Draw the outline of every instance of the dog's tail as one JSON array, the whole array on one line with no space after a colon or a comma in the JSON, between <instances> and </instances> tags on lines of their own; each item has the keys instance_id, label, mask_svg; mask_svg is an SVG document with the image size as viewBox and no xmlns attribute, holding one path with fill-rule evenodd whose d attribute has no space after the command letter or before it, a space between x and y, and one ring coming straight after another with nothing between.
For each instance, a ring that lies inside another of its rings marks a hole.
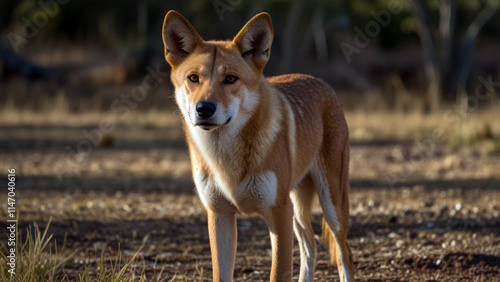
<instances>
[{"instance_id":1,"label":"dog's tail","mask_svg":"<svg viewBox=\"0 0 500 282\"><path fill-rule=\"evenodd\" d=\"M332 264L336 262L337 257L340 255L338 251L337 244L337 243L330 228L327 223L324 217L323 216L322 223L322 237L321 235L322 240L329 252L330 260Z\"/></svg>"},{"instance_id":2,"label":"dog's tail","mask_svg":"<svg viewBox=\"0 0 500 282\"><path fill-rule=\"evenodd\" d=\"M338 155L342 156L336 159L336 167L339 168L334 174L330 174L329 182L330 184L329 199L323 199L326 201L330 200L332 204L330 207L334 211L324 210L329 208L328 205L323 205L322 239L329 251L330 259L332 263L342 264L342 267L347 267L352 275L352 255L349 247L347 243L347 236L349 225L349 204L348 197L349 185L348 181L349 159L349 144L347 140L338 150Z\"/></svg>"}]
</instances>

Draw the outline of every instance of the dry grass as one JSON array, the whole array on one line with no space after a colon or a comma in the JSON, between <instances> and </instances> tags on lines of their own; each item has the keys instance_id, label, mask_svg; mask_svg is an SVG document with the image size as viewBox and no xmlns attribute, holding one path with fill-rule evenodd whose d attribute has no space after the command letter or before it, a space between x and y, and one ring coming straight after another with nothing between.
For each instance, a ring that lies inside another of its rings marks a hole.
<instances>
[{"instance_id":1,"label":"dry grass","mask_svg":"<svg viewBox=\"0 0 500 282\"><path fill-rule=\"evenodd\" d=\"M97 126L104 121L117 125L136 127L152 126L161 127L179 126L181 114L174 104L174 100L166 97L172 97L173 90L166 82L147 95L149 100L140 102L136 110L130 108L125 112L114 113L110 110L113 99L118 99L122 93L129 93L131 88L141 82L133 81L123 85L99 86L90 83L95 89L71 86L58 88L41 83L30 86L18 79L0 85L5 90L3 103L0 107L0 125L14 126L18 125ZM414 141L439 136L445 139L443 143L455 146L464 145L484 140L500 138L500 111L498 105L491 101L489 106L483 103L484 110L470 110L466 114L457 105L432 114L424 113L422 103L416 95L410 95L407 90L399 86L395 91L398 95L387 93L378 93L364 97L361 102L355 103L349 99L359 100L359 96L347 95L340 97L348 105L356 105L354 110L345 110L352 140L387 140ZM86 93L93 90L97 93ZM489 147L498 145L500 152L500 143Z\"/></svg>"},{"instance_id":2,"label":"dry grass","mask_svg":"<svg viewBox=\"0 0 500 282\"><path fill-rule=\"evenodd\" d=\"M62 270L65 264L67 264L73 255L65 250L64 246L58 250L56 243L51 247L52 235L47 234L50 222L42 233L35 222L34 229L31 226L26 229L26 238L24 242L19 238L19 230L16 230L16 249L15 276L7 271L11 268L6 264L9 260L6 255L8 252L8 247L2 243L2 250L0 258L1 263L0 270L0 280L5 281L56 281L61 279L62 275Z\"/></svg>"},{"instance_id":3,"label":"dry grass","mask_svg":"<svg viewBox=\"0 0 500 282\"><path fill-rule=\"evenodd\" d=\"M67 111L42 111L20 110L4 109L0 111L0 125L8 126L25 125L79 126L90 125L98 125L103 121L109 122L116 125L131 126L150 126L167 127L176 125L180 122L178 113L174 112L159 111L153 110L147 112L137 111L131 111L123 117L117 114L110 112L97 112L71 113Z\"/></svg>"},{"instance_id":4,"label":"dry grass","mask_svg":"<svg viewBox=\"0 0 500 282\"><path fill-rule=\"evenodd\" d=\"M461 116L460 113L451 110L447 110L440 113L432 114L425 114L418 112L405 113L397 112L364 112L360 111L346 112L346 116L350 129L351 139L356 140L391 140L410 141L426 139L431 139L438 143L442 143L454 146L467 145L485 141L499 142L500 136L500 111L490 110L472 113L466 116Z\"/></svg>"},{"instance_id":5,"label":"dry grass","mask_svg":"<svg viewBox=\"0 0 500 282\"><path fill-rule=\"evenodd\" d=\"M24 242L18 236L19 232L16 232L16 243L22 243L23 246L17 247L15 276L8 272L10 268L7 264L9 260L6 255L8 253L6 245L2 244L1 248L2 250L0 257L0 281L24 282L39 281L70 281L64 271L64 267L72 260L75 255L76 251L70 252L65 249L65 243L58 250L57 243L53 240L52 235L48 235L50 221L42 232L35 223L33 229L30 225L26 230L26 238ZM159 273L148 278L145 272L146 266L140 263L139 255L147 240L143 239L143 244L135 254L127 260L124 259L123 254L119 249L115 260L106 258L103 253L99 259L95 258L90 260L98 262L96 265L86 265L82 274L80 274L77 281L108 281L112 282L125 281L160 281L163 271L163 267Z\"/></svg>"},{"instance_id":6,"label":"dry grass","mask_svg":"<svg viewBox=\"0 0 500 282\"><path fill-rule=\"evenodd\" d=\"M500 139L500 111L491 109L472 113L465 115L453 110L447 110L433 114L426 114L419 112L411 112L407 113L390 111L346 111L346 116L350 129L350 135L353 140L390 140L410 141L430 138L443 140L450 145L463 145L489 139ZM68 109L68 103L63 96L57 96L54 101L42 111L24 110L17 109L8 103L0 110L0 125L12 126L19 125L40 125L69 126L98 125L103 121L110 122L116 125L139 127L145 126L168 127L180 125L180 113L163 110L137 111L131 111L124 115L108 112L91 111L78 113L71 113Z\"/></svg>"},{"instance_id":7,"label":"dry grass","mask_svg":"<svg viewBox=\"0 0 500 282\"><path fill-rule=\"evenodd\" d=\"M97 262L97 269L93 266L86 266L85 271L79 276L77 281L81 282L94 281L125 282L134 281L160 281L163 272L162 268L159 273L148 278L145 272L146 268L145 265L140 263L139 255L144 246L145 241L144 239L143 244L135 254L128 261L124 261L123 254L119 249L116 260L108 259L102 254L101 257Z\"/></svg>"}]
</instances>

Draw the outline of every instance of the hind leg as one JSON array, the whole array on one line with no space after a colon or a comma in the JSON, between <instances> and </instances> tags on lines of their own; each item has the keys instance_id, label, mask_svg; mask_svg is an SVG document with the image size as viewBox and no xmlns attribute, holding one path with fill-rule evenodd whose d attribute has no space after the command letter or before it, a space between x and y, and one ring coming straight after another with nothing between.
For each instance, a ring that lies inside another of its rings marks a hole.
<instances>
[{"instance_id":1,"label":"hind leg","mask_svg":"<svg viewBox=\"0 0 500 282\"><path fill-rule=\"evenodd\" d=\"M336 261L341 281L353 281L353 263L351 251L347 243L347 236L349 220L347 193L347 187L342 187L342 182L339 175L327 176L325 167L319 159L311 171L312 178L317 190L318 196L323 212L324 219L323 226L323 238L328 244L331 259Z\"/></svg>"},{"instance_id":2,"label":"hind leg","mask_svg":"<svg viewBox=\"0 0 500 282\"><path fill-rule=\"evenodd\" d=\"M307 176L298 187L290 192L290 197L292 201L294 209L294 219L293 224L295 233L299 244L300 252L300 272L299 281L304 282L313 281L316 255L316 247L314 233L311 224L311 207L315 192L314 186L311 177Z\"/></svg>"}]
</instances>

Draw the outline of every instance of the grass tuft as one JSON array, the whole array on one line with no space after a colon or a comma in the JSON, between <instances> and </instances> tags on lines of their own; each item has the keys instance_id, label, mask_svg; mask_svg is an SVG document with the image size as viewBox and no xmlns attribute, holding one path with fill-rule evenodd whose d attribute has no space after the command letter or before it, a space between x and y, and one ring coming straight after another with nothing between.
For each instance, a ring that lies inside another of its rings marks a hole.
<instances>
[{"instance_id":1,"label":"grass tuft","mask_svg":"<svg viewBox=\"0 0 500 282\"><path fill-rule=\"evenodd\" d=\"M48 281L68 281L70 280L64 272L64 268L75 255L76 252L69 253L65 248L65 244L58 249L57 244L52 235L48 235L48 230L50 225L50 221L42 232L36 223L32 226L28 226L26 230L26 238L23 242L20 238L18 230L16 230L16 257L15 274L11 275L10 270L8 254L11 247L4 242L0 246L0 281L23 282ZM86 266L84 272L77 277L77 281L103 281L107 282L134 281L160 281L164 268L158 273L148 278L145 272L146 267L144 263L141 265L138 258L139 254L145 245L146 239L144 239L143 244L130 260L124 261L121 250L119 251L116 260L106 258L102 254L96 265L90 266Z\"/></svg>"},{"instance_id":2,"label":"grass tuft","mask_svg":"<svg viewBox=\"0 0 500 282\"><path fill-rule=\"evenodd\" d=\"M92 281L117 282L146 281L161 281L161 277L165 268L162 268L159 273L158 273L149 278L145 272L146 268L145 264L140 262L139 255L144 247L148 237L145 237L142 245L129 261L124 261L122 254L122 251L118 250L118 255L115 260L105 258L104 253L102 253L100 258L97 262L97 269L93 266L86 266L84 272L79 276L77 281L83 282Z\"/></svg>"},{"instance_id":3,"label":"grass tuft","mask_svg":"<svg viewBox=\"0 0 500 282\"><path fill-rule=\"evenodd\" d=\"M11 246L7 246L4 242L0 247L2 251L0 257L0 281L24 281L28 282L33 281L57 281L64 280L62 271L64 266L72 257L72 255L61 256L65 251L64 244L62 249L58 250L56 242L54 241L53 247L48 248L49 244L52 239L52 235L47 235L50 224L50 220L42 233L36 223L32 226L27 227L26 232L26 238L20 247L21 241L18 230L16 230L16 247L16 251L15 274L9 273L10 266L7 265L8 260L7 255Z\"/></svg>"}]
</instances>

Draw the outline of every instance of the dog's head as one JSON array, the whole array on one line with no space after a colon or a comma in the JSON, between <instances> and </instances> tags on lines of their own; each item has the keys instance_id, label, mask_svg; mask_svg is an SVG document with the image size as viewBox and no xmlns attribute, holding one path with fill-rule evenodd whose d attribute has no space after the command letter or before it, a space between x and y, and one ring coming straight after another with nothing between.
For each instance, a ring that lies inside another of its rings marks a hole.
<instances>
[{"instance_id":1,"label":"dog's head","mask_svg":"<svg viewBox=\"0 0 500 282\"><path fill-rule=\"evenodd\" d=\"M176 93L176 100L187 123L191 126L209 130L220 128L228 124L236 124L245 122L259 103L259 87L263 69L269 58L273 34L273 30L270 16L266 13L258 14L245 25L232 41L204 41L187 20L181 15L174 11L169 11L165 18L163 28L163 40L165 47L165 56L172 69L171 77Z\"/></svg>"}]
</instances>

